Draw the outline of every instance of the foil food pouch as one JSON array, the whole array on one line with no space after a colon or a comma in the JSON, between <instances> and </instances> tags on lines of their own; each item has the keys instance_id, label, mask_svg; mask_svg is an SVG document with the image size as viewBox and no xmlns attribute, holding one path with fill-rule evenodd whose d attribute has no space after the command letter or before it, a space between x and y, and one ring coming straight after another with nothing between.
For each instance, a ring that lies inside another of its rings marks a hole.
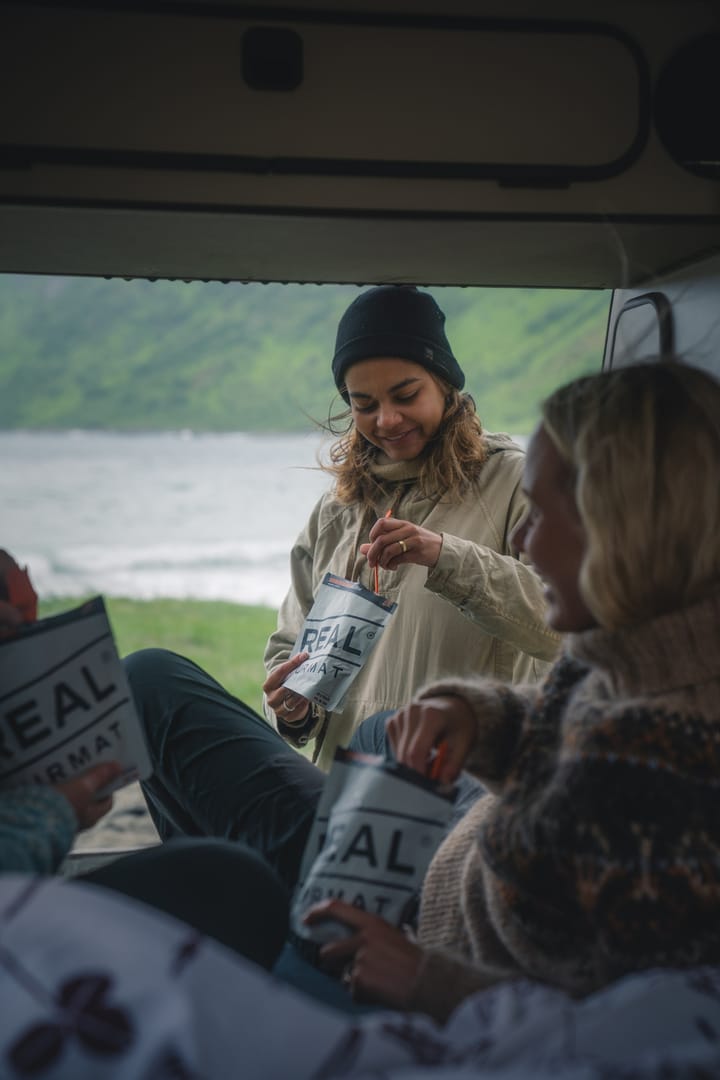
<instances>
[{"instance_id":1,"label":"foil food pouch","mask_svg":"<svg viewBox=\"0 0 720 1080\"><path fill-rule=\"evenodd\" d=\"M331 711L340 712L348 689L361 670L396 609L397 604L367 589L358 583L327 573L321 584L312 607L297 638L291 656L307 651L310 655L285 681L284 686Z\"/></svg>"},{"instance_id":2,"label":"foil food pouch","mask_svg":"<svg viewBox=\"0 0 720 1080\"><path fill-rule=\"evenodd\" d=\"M347 928L333 919L307 927L302 919L312 905L330 898L342 899L361 909L380 916L399 927L413 914L429 862L447 833L457 791L393 761L338 748L323 791L306 845L291 909L292 938L311 959L314 947L347 934Z\"/></svg>"}]
</instances>

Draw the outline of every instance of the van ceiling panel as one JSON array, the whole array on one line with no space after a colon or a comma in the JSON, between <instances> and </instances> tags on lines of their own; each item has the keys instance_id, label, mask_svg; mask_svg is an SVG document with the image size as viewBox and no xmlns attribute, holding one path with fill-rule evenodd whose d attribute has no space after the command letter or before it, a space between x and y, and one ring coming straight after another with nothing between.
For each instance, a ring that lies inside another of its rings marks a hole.
<instances>
[{"instance_id":1,"label":"van ceiling panel","mask_svg":"<svg viewBox=\"0 0 720 1080\"><path fill-rule=\"evenodd\" d=\"M116 209L54 208L0 205L0 266L14 272L72 274L158 278L361 283L384 281L442 285L460 284L510 286L611 287L643 281L653 268L676 265L680 253L692 261L720 248L720 221L681 225L628 221L613 225L562 219L554 222L450 218L415 220L394 218L241 214Z\"/></svg>"},{"instance_id":2,"label":"van ceiling panel","mask_svg":"<svg viewBox=\"0 0 720 1080\"><path fill-rule=\"evenodd\" d=\"M275 280L377 281L384 280L513 285L627 285L719 249L720 186L710 178L694 176L673 161L652 127L653 83L678 46L717 27L713 0L681 3L610 0L580 5L551 0L541 6L520 0L492 4L482 0L398 0L398 12L375 0L331 1L313 10L294 0L280 10L268 3L102 2L6 4L0 0L3 61L0 76L0 271Z\"/></svg>"},{"instance_id":3,"label":"van ceiling panel","mask_svg":"<svg viewBox=\"0 0 720 1080\"><path fill-rule=\"evenodd\" d=\"M348 12L299 12L292 21L266 15L261 26L253 19L106 11L50 11L43 14L44 30L40 36L33 4L19 7L3 31L4 55L0 76L0 94L23 103L4 117L1 132L6 158L27 165L51 162L260 174L477 178L563 184L621 173L642 150L649 125L649 83L644 56L629 36L596 22L476 19L419 20L410 16L356 16Z\"/></svg>"}]
</instances>

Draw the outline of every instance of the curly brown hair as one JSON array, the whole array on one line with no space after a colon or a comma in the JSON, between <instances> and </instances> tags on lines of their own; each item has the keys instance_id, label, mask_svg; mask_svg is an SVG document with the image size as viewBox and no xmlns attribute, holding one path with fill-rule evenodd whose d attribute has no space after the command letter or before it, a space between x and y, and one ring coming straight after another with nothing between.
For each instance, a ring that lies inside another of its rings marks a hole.
<instances>
[{"instance_id":1,"label":"curly brown hair","mask_svg":"<svg viewBox=\"0 0 720 1080\"><path fill-rule=\"evenodd\" d=\"M437 432L424 451L418 486L423 495L433 497L442 491L450 501L459 501L476 480L487 457L482 425L473 399L468 393L462 393L441 379L435 378L444 395L446 406ZM381 452L359 432L352 421L350 408L330 416L323 427L334 435L341 435L329 450L330 461L321 467L335 478L335 495L344 504L358 503L368 506L374 505L386 495L383 485L372 470ZM347 420L345 429L341 432L338 425Z\"/></svg>"}]
</instances>

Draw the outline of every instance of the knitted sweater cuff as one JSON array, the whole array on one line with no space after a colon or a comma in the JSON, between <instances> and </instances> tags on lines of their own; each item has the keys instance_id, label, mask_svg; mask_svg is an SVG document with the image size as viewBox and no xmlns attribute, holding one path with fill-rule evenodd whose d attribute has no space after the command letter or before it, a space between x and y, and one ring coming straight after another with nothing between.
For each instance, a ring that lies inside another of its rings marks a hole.
<instances>
[{"instance_id":1,"label":"knitted sweater cuff","mask_svg":"<svg viewBox=\"0 0 720 1080\"><path fill-rule=\"evenodd\" d=\"M319 732L326 710L320 710L317 706L311 705L304 719L296 724L288 724L277 716L277 731L286 741L297 747L304 747Z\"/></svg>"},{"instance_id":2,"label":"knitted sweater cuff","mask_svg":"<svg viewBox=\"0 0 720 1080\"><path fill-rule=\"evenodd\" d=\"M417 696L422 699L437 696L455 696L465 701L473 712L476 722L476 736L465 764L466 769L483 781L490 790L497 791L501 786L511 764L523 724L537 693L537 687L509 687L504 683L479 679L446 679L424 687Z\"/></svg>"},{"instance_id":3,"label":"knitted sweater cuff","mask_svg":"<svg viewBox=\"0 0 720 1080\"><path fill-rule=\"evenodd\" d=\"M507 973L495 972L475 967L439 950L425 950L423 960L407 1006L408 1010L424 1013L443 1025L447 1022L453 1012L464 1000L480 990L486 989L508 978Z\"/></svg>"},{"instance_id":4,"label":"knitted sweater cuff","mask_svg":"<svg viewBox=\"0 0 720 1080\"><path fill-rule=\"evenodd\" d=\"M272 709L267 703L267 699L263 695L263 711L266 719L270 726L274 728L283 739L297 748L303 747L318 734L322 727L326 714L323 708L312 703L306 715L298 724L287 724Z\"/></svg>"}]
</instances>

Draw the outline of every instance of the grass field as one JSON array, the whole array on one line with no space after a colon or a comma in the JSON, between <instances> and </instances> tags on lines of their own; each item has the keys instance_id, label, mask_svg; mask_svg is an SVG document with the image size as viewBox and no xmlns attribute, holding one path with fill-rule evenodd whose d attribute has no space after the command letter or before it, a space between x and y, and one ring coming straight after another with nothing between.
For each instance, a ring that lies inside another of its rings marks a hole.
<instances>
[{"instance_id":1,"label":"grass field","mask_svg":"<svg viewBox=\"0 0 720 1080\"><path fill-rule=\"evenodd\" d=\"M154 600L146 601L106 598L106 603L120 655L150 646L167 648L190 658L202 666L229 690L256 710L260 710L264 675L262 659L266 641L276 624L276 611L270 608L246 606L225 602L178 600ZM77 607L79 600L57 599L40 603L40 617Z\"/></svg>"}]
</instances>

